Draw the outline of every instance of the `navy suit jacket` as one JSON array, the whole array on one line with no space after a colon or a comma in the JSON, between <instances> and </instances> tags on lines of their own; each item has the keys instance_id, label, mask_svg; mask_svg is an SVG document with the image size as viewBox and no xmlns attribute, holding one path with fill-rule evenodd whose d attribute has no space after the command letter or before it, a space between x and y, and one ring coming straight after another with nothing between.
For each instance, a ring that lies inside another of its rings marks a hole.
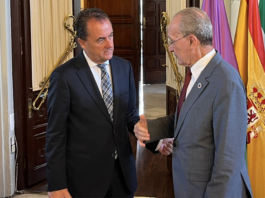
<instances>
[{"instance_id":1,"label":"navy suit jacket","mask_svg":"<svg viewBox=\"0 0 265 198\"><path fill-rule=\"evenodd\" d=\"M115 160L114 156L115 146L117 150L122 171L129 191L134 192L137 186L135 163L130 143L128 129L132 134L134 125L139 121L139 117L138 110L136 106L136 94L132 68L129 61L114 56L110 61L113 87L114 104L113 123L111 120L104 102L89 66L82 52L78 56L70 60L55 70L51 75L48 99L48 122L46 140L46 152L48 184L48 191L53 191L67 188L73 197L104 197L110 185Z\"/></svg>"}]
</instances>

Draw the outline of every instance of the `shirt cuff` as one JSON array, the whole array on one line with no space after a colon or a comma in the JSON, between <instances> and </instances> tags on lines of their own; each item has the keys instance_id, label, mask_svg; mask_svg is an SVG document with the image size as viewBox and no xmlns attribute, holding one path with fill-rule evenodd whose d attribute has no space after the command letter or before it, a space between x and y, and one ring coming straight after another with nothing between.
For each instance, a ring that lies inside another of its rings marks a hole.
<instances>
[{"instance_id":1,"label":"shirt cuff","mask_svg":"<svg viewBox=\"0 0 265 198\"><path fill-rule=\"evenodd\" d=\"M158 151L162 144L163 140L164 139L161 139L158 144L155 150L156 151Z\"/></svg>"}]
</instances>

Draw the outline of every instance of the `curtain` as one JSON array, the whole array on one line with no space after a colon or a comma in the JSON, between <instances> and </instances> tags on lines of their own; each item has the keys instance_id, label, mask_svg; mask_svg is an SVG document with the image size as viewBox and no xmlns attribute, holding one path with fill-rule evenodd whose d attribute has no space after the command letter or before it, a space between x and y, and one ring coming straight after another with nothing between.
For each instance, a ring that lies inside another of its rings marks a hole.
<instances>
[{"instance_id":1,"label":"curtain","mask_svg":"<svg viewBox=\"0 0 265 198\"><path fill-rule=\"evenodd\" d=\"M182 9L186 8L186 0L177 1L175 0L166 0L166 11L168 15L168 25L175 14ZM166 56L166 65L167 63L168 67L166 67L166 85L171 87L175 89L177 89L176 79L168 54ZM183 66L178 65L175 55L174 58L176 62L178 67L178 71L183 78L182 80L184 80L185 74L185 67ZM168 26L167 27L168 29Z\"/></svg>"},{"instance_id":2,"label":"curtain","mask_svg":"<svg viewBox=\"0 0 265 198\"><path fill-rule=\"evenodd\" d=\"M33 91L40 90L39 84L50 72L55 65L59 58L64 52L70 41L71 33L65 29L64 24L65 17L73 13L72 4L72 0L30 0L31 29L31 40L32 62L32 85ZM71 52L65 61L66 61L73 57L73 53ZM69 20L71 25L72 25L72 20Z\"/></svg>"}]
</instances>

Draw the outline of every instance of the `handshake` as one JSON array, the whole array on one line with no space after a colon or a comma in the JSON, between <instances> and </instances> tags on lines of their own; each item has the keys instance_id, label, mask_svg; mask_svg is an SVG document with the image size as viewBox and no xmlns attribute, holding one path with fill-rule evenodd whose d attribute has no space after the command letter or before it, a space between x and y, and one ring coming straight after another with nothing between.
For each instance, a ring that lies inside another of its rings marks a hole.
<instances>
[{"instance_id":1,"label":"handshake","mask_svg":"<svg viewBox=\"0 0 265 198\"><path fill-rule=\"evenodd\" d=\"M145 147L145 143L150 140L150 134L148 130L148 126L147 121L145 117L145 115L140 115L140 120L134 127L134 131L136 138L137 138L140 145L140 146ZM173 142L174 138L168 138L164 139L161 139L158 143L157 147L156 148L156 152L158 149L160 153L164 155L168 155L172 153L173 151Z\"/></svg>"}]
</instances>

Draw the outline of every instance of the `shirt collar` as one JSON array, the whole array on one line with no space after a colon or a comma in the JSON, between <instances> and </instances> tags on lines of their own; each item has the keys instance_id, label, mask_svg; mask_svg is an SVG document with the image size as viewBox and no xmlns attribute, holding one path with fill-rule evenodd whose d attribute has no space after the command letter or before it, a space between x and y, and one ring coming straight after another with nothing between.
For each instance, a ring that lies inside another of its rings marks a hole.
<instances>
[{"instance_id":1,"label":"shirt collar","mask_svg":"<svg viewBox=\"0 0 265 198\"><path fill-rule=\"evenodd\" d=\"M92 61L87 55L83 49L83 53L86 60L90 68L97 66L98 64ZM108 59L105 63L105 65L109 65L109 61Z\"/></svg>"},{"instance_id":2,"label":"shirt collar","mask_svg":"<svg viewBox=\"0 0 265 198\"><path fill-rule=\"evenodd\" d=\"M215 49L214 49L211 51L203 57L196 62L191 68L191 72L193 77L197 80L203 70L207 65L216 53Z\"/></svg>"}]
</instances>

